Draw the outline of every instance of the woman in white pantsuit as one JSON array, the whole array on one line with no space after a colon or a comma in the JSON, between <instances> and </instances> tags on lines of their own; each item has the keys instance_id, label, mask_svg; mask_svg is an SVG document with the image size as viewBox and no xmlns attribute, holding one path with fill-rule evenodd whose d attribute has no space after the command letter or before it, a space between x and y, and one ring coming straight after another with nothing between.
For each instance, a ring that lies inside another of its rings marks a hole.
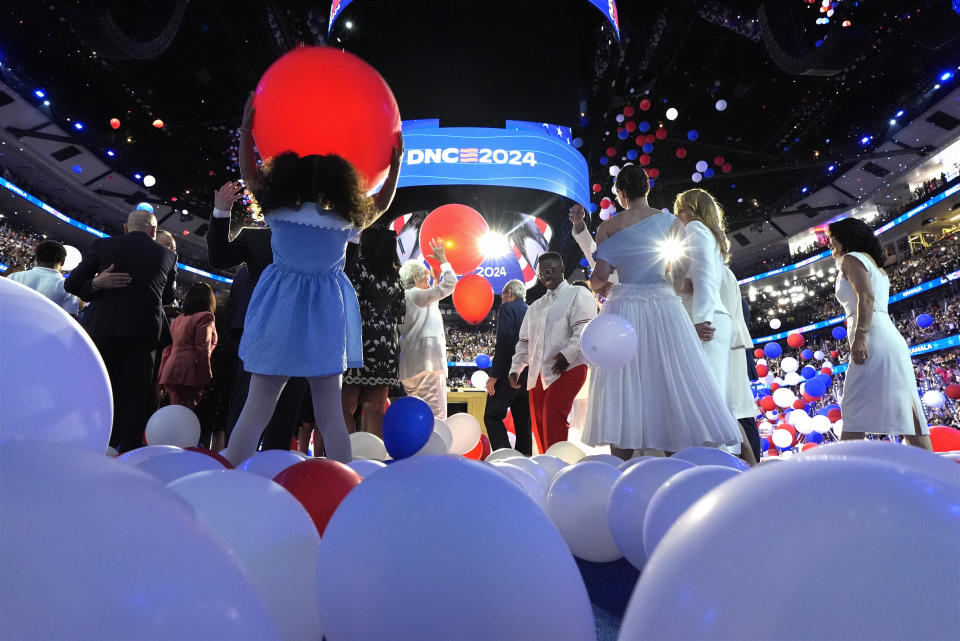
<instances>
[{"instance_id":1,"label":"woman in white pantsuit","mask_svg":"<svg viewBox=\"0 0 960 641\"><path fill-rule=\"evenodd\" d=\"M836 297L845 310L851 361L846 374L841 402L844 424L841 440L864 438L866 433L900 434L908 444L932 450L928 425L918 396L915 374L906 342L888 315L889 279L883 269L885 257L879 242L867 224L853 217L829 224L830 245L839 267L836 283Z\"/></svg>"}]
</instances>

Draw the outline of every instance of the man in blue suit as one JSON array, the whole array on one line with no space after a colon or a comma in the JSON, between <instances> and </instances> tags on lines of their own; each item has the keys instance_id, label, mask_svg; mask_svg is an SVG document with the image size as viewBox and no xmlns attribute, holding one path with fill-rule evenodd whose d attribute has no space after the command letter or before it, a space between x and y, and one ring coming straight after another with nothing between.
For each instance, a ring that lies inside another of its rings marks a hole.
<instances>
[{"instance_id":1,"label":"man in blue suit","mask_svg":"<svg viewBox=\"0 0 960 641\"><path fill-rule=\"evenodd\" d=\"M516 436L515 449L528 456L532 454L532 438L530 417L529 396L526 389L526 370L521 374L519 388L513 388L509 382L509 373L522 322L528 307L524 300L526 291L523 282L511 279L504 287L501 297L501 305L498 313L495 349L489 378L486 387L489 396L484 415L484 421L492 450L510 447L504 422L508 409L512 414Z\"/></svg>"}]
</instances>

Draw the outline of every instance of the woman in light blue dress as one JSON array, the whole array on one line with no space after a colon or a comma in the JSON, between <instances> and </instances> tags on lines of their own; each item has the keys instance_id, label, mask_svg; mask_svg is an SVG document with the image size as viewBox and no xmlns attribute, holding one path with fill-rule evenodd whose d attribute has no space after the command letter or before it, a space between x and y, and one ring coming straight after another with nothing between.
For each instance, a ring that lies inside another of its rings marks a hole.
<instances>
[{"instance_id":1,"label":"woman in light blue dress","mask_svg":"<svg viewBox=\"0 0 960 641\"><path fill-rule=\"evenodd\" d=\"M241 171L261 205L272 234L273 263L265 269L254 290L247 311L239 355L251 377L249 395L223 455L235 465L255 453L260 433L271 417L282 390L290 376L306 377L310 385L316 420L328 457L346 463L352 459L349 438L340 407L342 374L347 368L363 366L362 324L356 292L344 272L346 244L390 206L395 191L402 151L402 139L398 140L387 181L375 198L364 196L359 177L350 163L336 155L299 157L287 152L270 160L263 175L257 170L250 135L254 114L249 100L241 129Z\"/></svg>"},{"instance_id":2,"label":"woman in light blue dress","mask_svg":"<svg viewBox=\"0 0 960 641\"><path fill-rule=\"evenodd\" d=\"M741 442L740 430L709 367L699 339L681 301L668 280L667 266L682 254L683 227L673 215L650 208L646 200L650 182L642 168L631 165L623 168L616 178L617 200L626 210L602 224L597 233L596 267L589 281L592 289L608 296L600 313L621 315L635 327L639 338L637 354L630 362L618 369L592 367L587 422L582 441L590 445L611 444L619 456L627 458L633 449L652 449L673 452L687 447L734 445ZM619 284L610 286L609 276L614 268L619 276Z\"/></svg>"}]
</instances>

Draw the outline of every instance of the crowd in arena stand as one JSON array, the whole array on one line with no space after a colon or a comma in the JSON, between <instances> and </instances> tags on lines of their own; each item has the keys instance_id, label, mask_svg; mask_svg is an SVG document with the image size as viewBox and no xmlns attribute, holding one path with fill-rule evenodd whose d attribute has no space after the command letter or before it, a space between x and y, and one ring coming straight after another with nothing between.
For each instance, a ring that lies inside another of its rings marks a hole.
<instances>
[{"instance_id":1,"label":"crowd in arena stand","mask_svg":"<svg viewBox=\"0 0 960 641\"><path fill-rule=\"evenodd\" d=\"M480 354L485 354L492 357L495 341L495 330L482 328L470 329L448 328L446 333L448 360L457 362L472 361Z\"/></svg>"},{"instance_id":2,"label":"crowd in arena stand","mask_svg":"<svg viewBox=\"0 0 960 641\"><path fill-rule=\"evenodd\" d=\"M7 271L14 271L32 266L36 245L44 239L42 235L5 218L0 227L0 262L7 266Z\"/></svg>"}]
</instances>

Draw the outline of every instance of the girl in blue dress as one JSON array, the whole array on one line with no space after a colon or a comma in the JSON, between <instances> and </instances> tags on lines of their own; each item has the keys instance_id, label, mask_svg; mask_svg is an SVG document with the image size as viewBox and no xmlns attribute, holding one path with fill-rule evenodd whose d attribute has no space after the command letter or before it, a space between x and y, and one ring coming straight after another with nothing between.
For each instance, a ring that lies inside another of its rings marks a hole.
<instances>
[{"instance_id":1,"label":"girl in blue dress","mask_svg":"<svg viewBox=\"0 0 960 641\"><path fill-rule=\"evenodd\" d=\"M329 458L343 462L351 461L351 447L340 406L342 373L348 368L363 366L361 317L355 289L344 273L346 245L388 208L395 192L402 152L402 137L395 148L387 181L375 197L369 198L363 193L359 176L349 162L335 155L300 157L289 151L268 161L263 175L257 168L251 135L254 116L252 101L248 100L241 129L241 173L263 208L265 220L272 230L273 263L263 271L249 302L239 354L251 376L249 395L223 455L236 465L255 453L261 432L269 420L288 378L295 376L309 379L316 421Z\"/></svg>"}]
</instances>

